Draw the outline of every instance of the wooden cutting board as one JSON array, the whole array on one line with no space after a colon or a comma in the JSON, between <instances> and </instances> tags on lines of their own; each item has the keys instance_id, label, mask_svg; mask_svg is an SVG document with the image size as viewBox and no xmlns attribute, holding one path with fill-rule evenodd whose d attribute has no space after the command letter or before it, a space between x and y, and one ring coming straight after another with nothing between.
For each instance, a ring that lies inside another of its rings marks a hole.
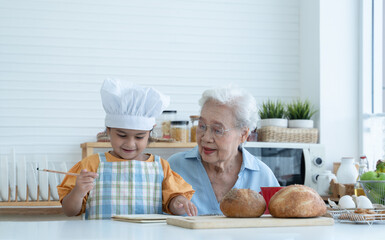
<instances>
[{"instance_id":1,"label":"wooden cutting board","mask_svg":"<svg viewBox=\"0 0 385 240\"><path fill-rule=\"evenodd\" d=\"M167 218L167 224L191 229L203 229L226 228L249 228L272 227L279 227L302 226L327 226L335 224L333 218L324 217L310 218L274 218L269 215L264 215L259 218L228 218L224 216L208 216L186 217L181 217Z\"/></svg>"}]
</instances>

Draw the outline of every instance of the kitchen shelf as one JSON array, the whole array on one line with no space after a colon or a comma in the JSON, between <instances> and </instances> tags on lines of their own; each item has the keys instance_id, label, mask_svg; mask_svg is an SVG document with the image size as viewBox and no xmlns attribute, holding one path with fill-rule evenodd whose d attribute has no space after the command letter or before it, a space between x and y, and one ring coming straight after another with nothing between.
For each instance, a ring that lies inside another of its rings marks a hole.
<instances>
[{"instance_id":1,"label":"kitchen shelf","mask_svg":"<svg viewBox=\"0 0 385 240\"><path fill-rule=\"evenodd\" d=\"M18 197L17 194L18 190L16 185L16 194L14 199L10 199L11 193L11 188L7 189L9 190L8 196L8 201L0 202L0 214L27 214L25 215L32 214L61 214L62 212L61 205L60 201L50 200L50 188L49 191L49 196L48 201L46 200L28 201L30 200L24 201L17 201ZM29 190L27 187L27 197ZM39 193L37 197L39 198Z\"/></svg>"},{"instance_id":2,"label":"kitchen shelf","mask_svg":"<svg viewBox=\"0 0 385 240\"><path fill-rule=\"evenodd\" d=\"M59 201L33 201L27 202L23 201L25 202L0 202L0 215L64 215L62 208L62 207Z\"/></svg>"},{"instance_id":3,"label":"kitchen shelf","mask_svg":"<svg viewBox=\"0 0 385 240\"><path fill-rule=\"evenodd\" d=\"M0 205L0 215L61 215L65 216L64 215L61 205L57 205L53 206L47 205L33 206L27 205L23 204L25 205L15 206L6 206Z\"/></svg>"},{"instance_id":4,"label":"kitchen shelf","mask_svg":"<svg viewBox=\"0 0 385 240\"><path fill-rule=\"evenodd\" d=\"M23 201L20 201L16 202L0 202L0 207L28 207L33 207L50 206L61 206L60 202L58 201Z\"/></svg>"},{"instance_id":5,"label":"kitchen shelf","mask_svg":"<svg viewBox=\"0 0 385 240\"><path fill-rule=\"evenodd\" d=\"M97 148L111 148L111 143L109 142L86 142L79 145L82 149L82 158L84 158L93 154L94 154L94 149ZM174 142L168 143L170 142L153 142L148 144L147 148L192 148L196 146L197 144L196 142L182 143Z\"/></svg>"}]
</instances>

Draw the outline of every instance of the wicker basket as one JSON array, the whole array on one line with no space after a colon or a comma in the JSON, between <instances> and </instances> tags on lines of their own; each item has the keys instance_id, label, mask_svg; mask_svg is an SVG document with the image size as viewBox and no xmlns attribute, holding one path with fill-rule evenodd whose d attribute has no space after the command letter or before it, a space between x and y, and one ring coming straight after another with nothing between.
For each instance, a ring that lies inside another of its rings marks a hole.
<instances>
[{"instance_id":1,"label":"wicker basket","mask_svg":"<svg viewBox=\"0 0 385 240\"><path fill-rule=\"evenodd\" d=\"M318 129L314 128L309 129L303 128L285 128L281 127L267 126L268 127L263 127L257 130L258 136L258 141L263 142L286 142L307 143L318 143Z\"/></svg>"}]
</instances>

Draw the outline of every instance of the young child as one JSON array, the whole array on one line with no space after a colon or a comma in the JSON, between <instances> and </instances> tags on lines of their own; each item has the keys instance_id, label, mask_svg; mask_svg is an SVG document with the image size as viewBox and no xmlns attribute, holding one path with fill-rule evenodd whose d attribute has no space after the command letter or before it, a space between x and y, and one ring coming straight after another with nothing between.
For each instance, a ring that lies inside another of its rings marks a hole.
<instances>
[{"instance_id":1,"label":"young child","mask_svg":"<svg viewBox=\"0 0 385 240\"><path fill-rule=\"evenodd\" d=\"M197 208L190 201L194 191L191 186L187 183L176 173L171 170L167 161L151 154L143 153L148 143L150 132L155 124L155 120L169 104L169 97L164 95L152 88L146 88L126 82L114 80L105 80L101 90L102 103L106 113L105 122L113 150L105 153L95 154L85 158L72 167L69 172L80 173L79 177L67 175L58 187L58 191L64 212L68 216L73 216L85 213L85 219L104 219L109 218L113 215L130 214L151 214L164 212L179 215L186 214L190 216L197 216Z\"/></svg>"}]
</instances>

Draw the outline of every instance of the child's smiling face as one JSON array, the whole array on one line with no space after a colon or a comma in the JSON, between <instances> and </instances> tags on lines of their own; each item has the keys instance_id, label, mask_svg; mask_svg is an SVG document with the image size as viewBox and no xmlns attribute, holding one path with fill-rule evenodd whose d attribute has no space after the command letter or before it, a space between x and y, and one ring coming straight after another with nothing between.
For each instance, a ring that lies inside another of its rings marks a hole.
<instances>
[{"instance_id":1,"label":"child's smiling face","mask_svg":"<svg viewBox=\"0 0 385 240\"><path fill-rule=\"evenodd\" d=\"M142 154L148 143L149 135L150 131L140 130L135 130L115 128L107 128L108 135L110 136L110 139L113 150L113 154L123 159L132 160L146 160L144 155Z\"/></svg>"}]
</instances>

